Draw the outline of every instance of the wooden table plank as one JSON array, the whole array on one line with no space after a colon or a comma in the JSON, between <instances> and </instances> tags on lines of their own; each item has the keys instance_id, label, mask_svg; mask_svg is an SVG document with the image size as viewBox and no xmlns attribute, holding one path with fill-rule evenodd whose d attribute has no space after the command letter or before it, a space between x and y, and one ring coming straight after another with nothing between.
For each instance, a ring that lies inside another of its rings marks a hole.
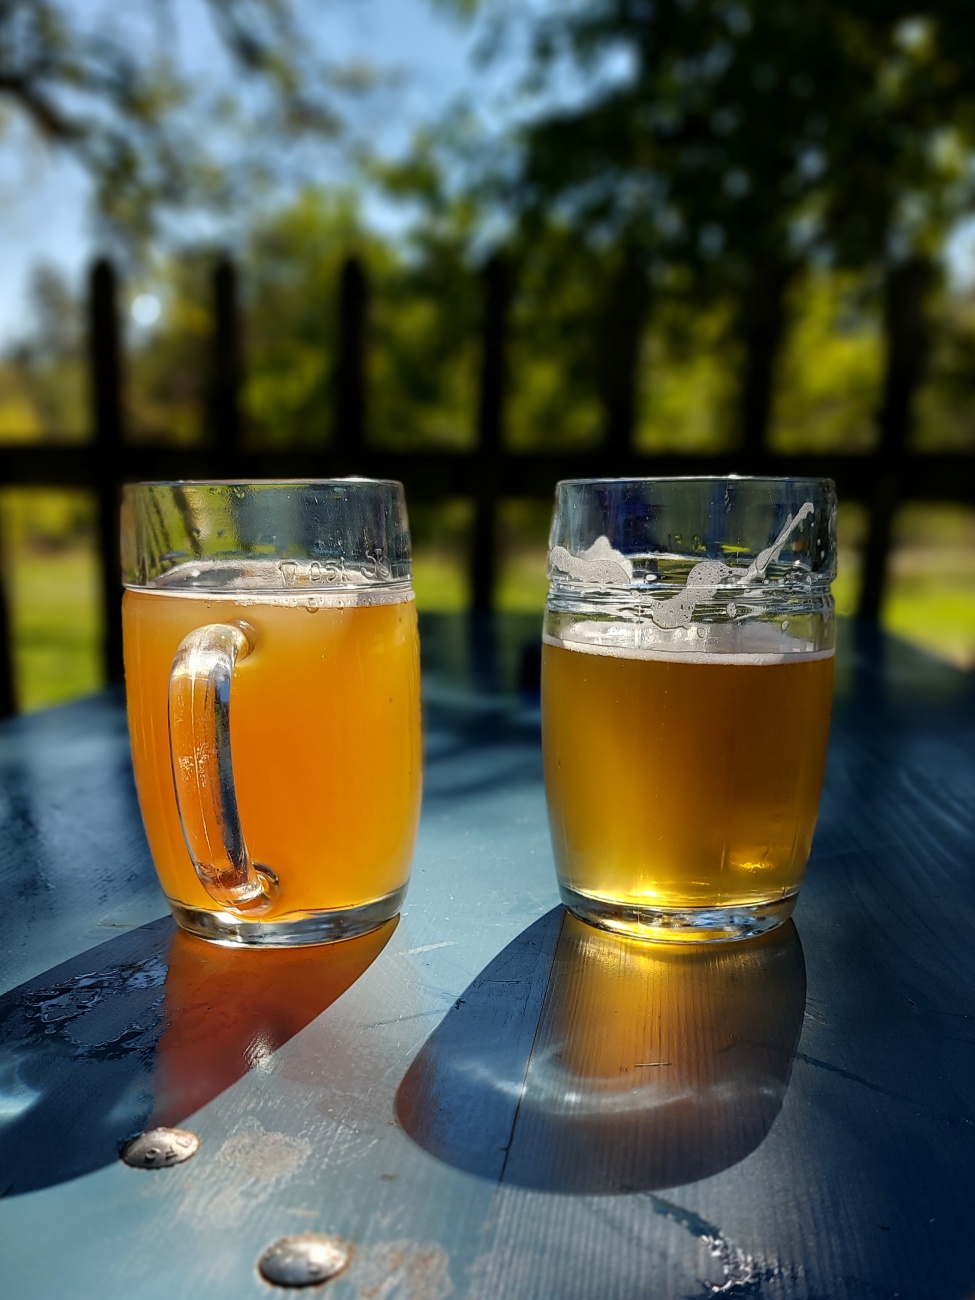
<instances>
[{"instance_id":1,"label":"wooden table plank","mask_svg":"<svg viewBox=\"0 0 975 1300\"><path fill-rule=\"evenodd\" d=\"M565 917L557 904L541 781L537 699L517 695L522 626L502 630L503 660L480 665L455 624L425 638L453 649L426 672L427 788L414 874L400 923L362 941L295 953L226 953L174 934L149 865L132 790L120 697L113 693L0 726L0 871L9 917L0 958L0 1234L0 1271L17 1298L269 1296L254 1266L261 1249L285 1232L336 1231L354 1244L351 1267L323 1291L338 1298L630 1300L714 1294L835 1300L963 1300L975 1290L967 1220L975 1189L975 963L971 962L975 729L972 680L889 642L844 643L824 801L813 856L793 926L744 945L676 952L605 936ZM119 1141L153 1117L183 1122L203 1139L199 1154L181 1166L151 1173L129 1169L114 1158Z\"/></svg>"}]
</instances>

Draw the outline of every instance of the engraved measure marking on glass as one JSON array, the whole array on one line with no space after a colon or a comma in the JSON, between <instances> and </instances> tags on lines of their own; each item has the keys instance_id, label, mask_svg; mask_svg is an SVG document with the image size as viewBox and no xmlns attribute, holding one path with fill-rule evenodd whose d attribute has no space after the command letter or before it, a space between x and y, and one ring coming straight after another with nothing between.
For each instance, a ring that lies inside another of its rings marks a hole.
<instances>
[{"instance_id":1,"label":"engraved measure marking on glass","mask_svg":"<svg viewBox=\"0 0 975 1300\"><path fill-rule=\"evenodd\" d=\"M294 560L279 561L277 565L284 586L291 587L306 585L333 585L341 582L359 585L368 582L383 582L391 579L392 571L385 559L383 549L378 547L366 552L364 563L357 567L350 567L345 557L341 555L332 560L315 560L299 562Z\"/></svg>"}]
</instances>

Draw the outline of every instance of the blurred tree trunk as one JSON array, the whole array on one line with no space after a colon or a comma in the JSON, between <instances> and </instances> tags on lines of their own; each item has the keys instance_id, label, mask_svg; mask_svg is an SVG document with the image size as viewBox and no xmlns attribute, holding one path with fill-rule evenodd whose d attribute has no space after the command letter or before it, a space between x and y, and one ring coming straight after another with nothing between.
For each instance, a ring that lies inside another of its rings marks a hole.
<instances>
[{"instance_id":1,"label":"blurred tree trunk","mask_svg":"<svg viewBox=\"0 0 975 1300\"><path fill-rule=\"evenodd\" d=\"M925 309L927 296L934 279L934 267L928 258L918 255L905 262L889 267L885 278L884 341L886 362L882 398L878 414L877 473L863 558L863 577L857 613L860 617L874 621L880 618L886 586L893 520L903 492L900 464L912 427L916 397L924 376L929 344L929 328Z\"/></svg>"},{"instance_id":2,"label":"blurred tree trunk","mask_svg":"<svg viewBox=\"0 0 975 1300\"><path fill-rule=\"evenodd\" d=\"M597 316L597 379L599 395L604 415L604 444L607 450L625 461L632 452L637 419L642 344L649 307L649 284L642 251L633 241L623 244L616 267L609 278L602 311Z\"/></svg>"},{"instance_id":3,"label":"blurred tree trunk","mask_svg":"<svg viewBox=\"0 0 975 1300\"><path fill-rule=\"evenodd\" d=\"M787 321L786 296L795 268L794 264L780 257L773 256L753 263L748 283L739 309L738 330L744 353L737 417L737 446L745 462L750 466L766 451L772 411L776 367L784 341Z\"/></svg>"}]
</instances>

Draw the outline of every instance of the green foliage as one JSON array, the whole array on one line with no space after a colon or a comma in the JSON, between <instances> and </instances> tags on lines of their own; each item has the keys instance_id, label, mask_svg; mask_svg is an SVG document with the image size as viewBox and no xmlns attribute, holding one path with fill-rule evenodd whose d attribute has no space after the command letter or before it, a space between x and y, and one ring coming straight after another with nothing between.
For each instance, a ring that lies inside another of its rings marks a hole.
<instances>
[{"instance_id":1,"label":"green foliage","mask_svg":"<svg viewBox=\"0 0 975 1300\"><path fill-rule=\"evenodd\" d=\"M85 440L88 393L81 304L74 289L59 270L43 265L35 268L29 283L30 304L28 317L20 339L0 361L0 442L39 442L49 440L72 443Z\"/></svg>"},{"instance_id":2,"label":"green foliage","mask_svg":"<svg viewBox=\"0 0 975 1300\"><path fill-rule=\"evenodd\" d=\"M242 397L250 445L263 448L321 445L323 434L332 432L332 375L337 353L339 282L342 259L353 253L380 264L386 254L381 244L366 234L354 201L343 194L331 200L311 189L295 203L257 222L248 239L244 260L246 274L242 284L246 386Z\"/></svg>"},{"instance_id":3,"label":"green foliage","mask_svg":"<svg viewBox=\"0 0 975 1300\"><path fill-rule=\"evenodd\" d=\"M912 442L917 451L975 451L975 295L970 291L964 294L949 294L942 292L932 307L932 345L925 380L918 395L917 411Z\"/></svg>"},{"instance_id":4,"label":"green foliage","mask_svg":"<svg viewBox=\"0 0 975 1300\"><path fill-rule=\"evenodd\" d=\"M791 290L789 310L791 325L777 372L771 445L774 450L789 453L808 451L868 451L877 444L876 409L883 376L883 342L877 301L868 284L848 273L812 269L794 283Z\"/></svg>"},{"instance_id":5,"label":"green foliage","mask_svg":"<svg viewBox=\"0 0 975 1300\"><path fill-rule=\"evenodd\" d=\"M732 438L730 414L733 405L737 357L730 330L727 305L701 305L696 311L676 294L664 297L651 319L644 341L640 383L641 406L634 436L638 450L710 453L728 449Z\"/></svg>"},{"instance_id":6,"label":"green foliage","mask_svg":"<svg viewBox=\"0 0 975 1300\"><path fill-rule=\"evenodd\" d=\"M372 83L372 70L336 68L323 58L309 30L298 22L292 0L196 0L196 22L210 25L224 59L202 79L174 58L182 9L153 0L113 8L112 20L70 0L5 0L0 6L0 108L29 126L31 133L71 155L92 181L94 207L102 228L130 249L144 248L167 214L200 207L228 211L251 199L259 185L283 174L290 162L276 142L336 137L340 129L340 95Z\"/></svg>"},{"instance_id":7,"label":"green foliage","mask_svg":"<svg viewBox=\"0 0 975 1300\"><path fill-rule=\"evenodd\" d=\"M203 438L207 416L208 356L213 330L210 284L212 258L202 252L158 262L141 282L127 288L125 298L130 301L143 290L152 290L161 302L159 324L140 331L130 324L126 340L125 413L128 436L132 442L174 446L192 445Z\"/></svg>"},{"instance_id":8,"label":"green foliage","mask_svg":"<svg viewBox=\"0 0 975 1300\"><path fill-rule=\"evenodd\" d=\"M477 271L464 263L455 249L427 261L406 261L385 267L377 277L370 379L371 388L370 419L371 440L377 445L399 450L430 448L472 449L475 441L477 388L480 362L481 294Z\"/></svg>"},{"instance_id":9,"label":"green foliage","mask_svg":"<svg viewBox=\"0 0 975 1300\"><path fill-rule=\"evenodd\" d=\"M603 431L604 416L599 398L599 331L600 287L605 283L608 258L587 247L564 228L553 223L518 259L508 355L510 398L507 410L509 447L515 450L574 450L598 445Z\"/></svg>"},{"instance_id":10,"label":"green foliage","mask_svg":"<svg viewBox=\"0 0 975 1300\"><path fill-rule=\"evenodd\" d=\"M37 442L43 437L43 426L32 388L31 379L23 366L0 362L0 443Z\"/></svg>"}]
</instances>

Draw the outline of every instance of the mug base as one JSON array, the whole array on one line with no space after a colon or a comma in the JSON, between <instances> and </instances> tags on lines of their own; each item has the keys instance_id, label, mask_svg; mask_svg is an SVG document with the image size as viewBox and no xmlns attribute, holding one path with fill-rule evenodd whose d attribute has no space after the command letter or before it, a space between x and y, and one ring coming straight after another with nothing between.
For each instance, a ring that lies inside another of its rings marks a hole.
<instances>
[{"instance_id":1,"label":"mug base","mask_svg":"<svg viewBox=\"0 0 975 1300\"><path fill-rule=\"evenodd\" d=\"M601 929L633 938L666 943L703 943L736 941L762 934L784 923L794 913L798 892L773 901L723 907L671 908L617 901L582 894L564 885L560 885L561 900L567 909L580 919Z\"/></svg>"},{"instance_id":2,"label":"mug base","mask_svg":"<svg viewBox=\"0 0 975 1300\"><path fill-rule=\"evenodd\" d=\"M277 920L246 919L227 910L212 911L187 906L172 899L168 900L173 917L182 929L199 938L227 947L286 948L330 943L352 938L376 929L399 914L406 894L406 885L397 890L361 906L298 915L294 917Z\"/></svg>"}]
</instances>

